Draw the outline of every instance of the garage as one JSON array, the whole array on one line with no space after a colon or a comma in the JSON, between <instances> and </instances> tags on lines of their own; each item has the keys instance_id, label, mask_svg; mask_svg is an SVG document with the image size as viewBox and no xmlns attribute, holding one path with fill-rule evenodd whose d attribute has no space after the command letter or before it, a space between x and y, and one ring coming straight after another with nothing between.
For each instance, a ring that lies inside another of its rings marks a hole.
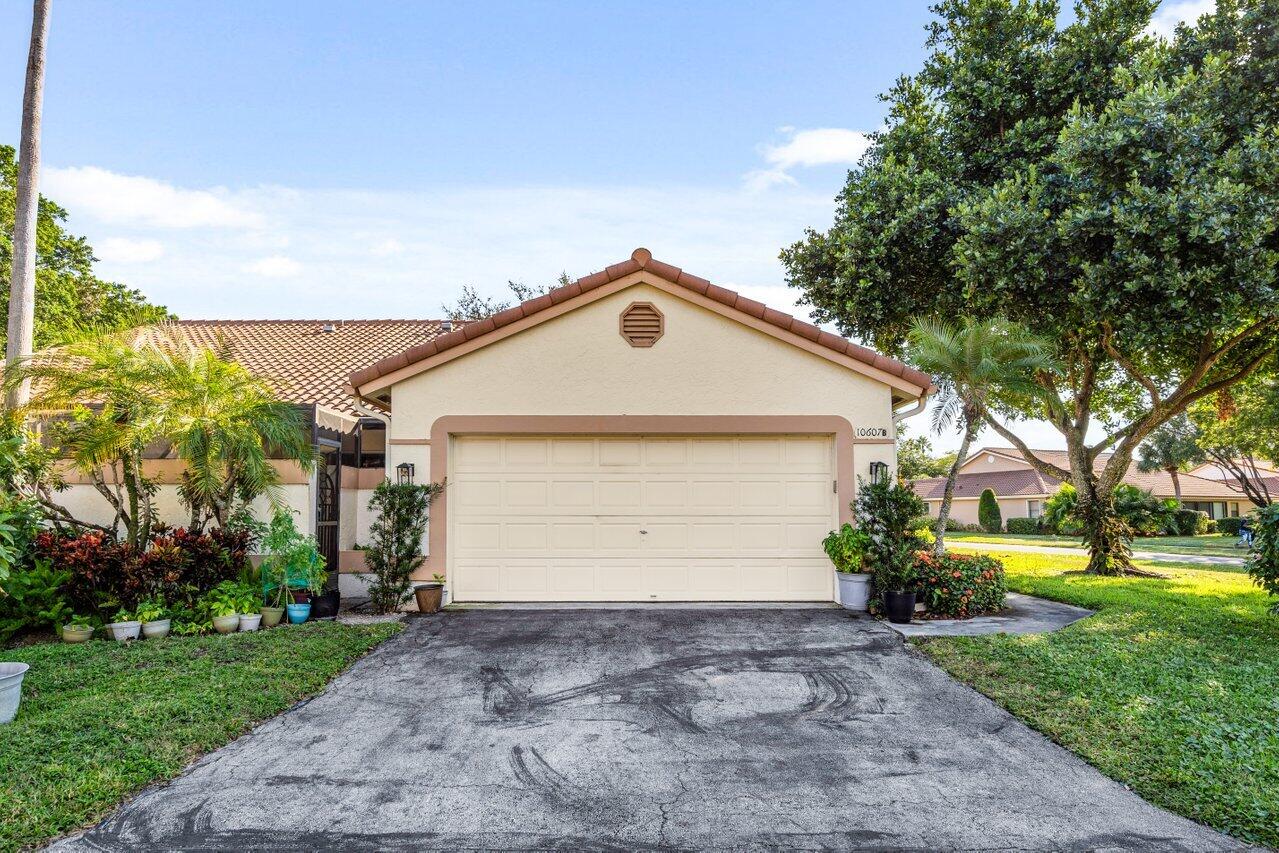
<instances>
[{"instance_id":1,"label":"garage","mask_svg":"<svg viewBox=\"0 0 1279 853\"><path fill-rule=\"evenodd\" d=\"M456 602L832 601L833 571L820 546L826 532L850 520L859 483L890 474L895 464L896 424L921 410L933 387L929 377L899 362L637 251L632 258L490 317L472 322L350 375L359 404L387 421L387 467L400 477L444 487L430 509L425 563L416 576L443 575Z\"/></svg>"},{"instance_id":2,"label":"garage","mask_svg":"<svg viewBox=\"0 0 1279 853\"><path fill-rule=\"evenodd\" d=\"M641 436L460 436L453 438L450 500L454 590L460 601L583 601L830 600L832 577L819 541L836 522L832 441L828 436L779 435Z\"/></svg>"}]
</instances>

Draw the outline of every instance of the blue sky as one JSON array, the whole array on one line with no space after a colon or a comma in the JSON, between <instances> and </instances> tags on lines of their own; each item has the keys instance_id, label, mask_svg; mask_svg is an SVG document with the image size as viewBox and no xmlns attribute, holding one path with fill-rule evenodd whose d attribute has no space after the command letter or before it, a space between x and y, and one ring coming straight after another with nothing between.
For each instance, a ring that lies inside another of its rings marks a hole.
<instances>
[{"instance_id":1,"label":"blue sky","mask_svg":"<svg viewBox=\"0 0 1279 853\"><path fill-rule=\"evenodd\" d=\"M828 227L835 195L884 113L877 95L922 62L928 2L527 2L519 3L146 1L54 0L44 110L42 192L70 209L70 230L90 237L102 275L131 284L185 317L434 317L464 282L499 295L508 279L548 283L563 269L576 277L625 258L634 247L801 316L776 256L808 227ZM17 144L30 9L25 0L0 4L0 142ZM1161 27L1209 8L1211 0L1169 1Z\"/></svg>"}]
</instances>

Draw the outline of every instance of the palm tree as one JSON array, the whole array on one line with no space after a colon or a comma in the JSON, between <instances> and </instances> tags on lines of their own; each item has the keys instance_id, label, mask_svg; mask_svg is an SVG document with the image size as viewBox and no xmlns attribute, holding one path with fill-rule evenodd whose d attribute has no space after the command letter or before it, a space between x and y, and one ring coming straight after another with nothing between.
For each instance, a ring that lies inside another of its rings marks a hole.
<instances>
[{"instance_id":1,"label":"palm tree","mask_svg":"<svg viewBox=\"0 0 1279 853\"><path fill-rule=\"evenodd\" d=\"M19 155L19 170L16 190L15 221L6 346L6 363L12 365L31 354L34 346L34 323L40 141L45 59L51 0L35 0L23 102ZM10 386L8 400L9 407L16 408L26 403L29 391L27 383Z\"/></svg>"},{"instance_id":2,"label":"palm tree","mask_svg":"<svg viewBox=\"0 0 1279 853\"><path fill-rule=\"evenodd\" d=\"M1176 502L1181 503L1180 470L1185 466L1205 461L1205 454L1197 442L1197 431L1184 413L1169 420L1150 435L1140 447L1137 468L1141 472L1165 471L1171 476Z\"/></svg>"},{"instance_id":3,"label":"palm tree","mask_svg":"<svg viewBox=\"0 0 1279 853\"><path fill-rule=\"evenodd\" d=\"M124 528L126 542L145 548L154 519L155 484L143 474L142 459L163 446L187 464L179 492L191 512L191 528L199 530L207 523L225 524L234 508L263 494L278 502L279 475L271 459L288 459L311 469L316 458L303 415L296 407L279 399L273 386L227 358L225 352L196 348L159 330L138 335L136 343L119 334L94 338L64 347L39 360L25 362L5 375L5 386L30 380L34 392L25 414L57 418L50 425L61 449L90 480L115 511L114 529Z\"/></svg>"},{"instance_id":4,"label":"palm tree","mask_svg":"<svg viewBox=\"0 0 1279 853\"><path fill-rule=\"evenodd\" d=\"M909 359L922 370L932 374L939 382L938 404L933 413L933 426L938 433L957 422L962 434L961 445L949 472L935 527L935 553L944 552L945 531L958 472L979 429L983 412L1035 396L1040 388L1033 379L1039 372L1056 370L1049 344L1015 325L1000 319L985 321L965 319L957 324L940 320L918 320L909 334Z\"/></svg>"}]
</instances>

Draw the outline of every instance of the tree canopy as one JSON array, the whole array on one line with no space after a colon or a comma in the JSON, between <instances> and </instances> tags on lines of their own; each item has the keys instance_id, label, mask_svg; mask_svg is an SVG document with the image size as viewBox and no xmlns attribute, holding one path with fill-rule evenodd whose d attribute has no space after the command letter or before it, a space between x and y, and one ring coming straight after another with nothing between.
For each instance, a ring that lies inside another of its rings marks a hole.
<instances>
[{"instance_id":1,"label":"tree canopy","mask_svg":"<svg viewBox=\"0 0 1279 853\"><path fill-rule=\"evenodd\" d=\"M926 42L932 52L919 73L901 78L886 95L889 120L839 196L835 223L782 252L790 284L799 288L818 319L898 353L916 317L1004 316L1054 343L1061 369L1036 376L1045 393L1018 413L1045 419L1062 433L1069 452L1070 471L1036 458L1002 418L986 409L982 416L1042 473L1075 482L1081 516L1088 520L1094 572L1128 569L1122 529L1113 525L1113 493L1140 442L1167 419L1247 376L1275 351L1279 326L1279 216L1279 0L1225 0L1193 27L1181 26L1171 44L1145 35L1155 0L1080 0L1072 23L1058 27L1059 5L1048 0L944 0ZM1099 421L1105 437L1089 446L1084 436ZM1116 452L1096 470L1093 463L1111 448Z\"/></svg>"},{"instance_id":2,"label":"tree canopy","mask_svg":"<svg viewBox=\"0 0 1279 853\"><path fill-rule=\"evenodd\" d=\"M121 284L102 280L93 274L94 252L85 238L72 235L64 228L69 213L53 201L41 197L37 223L37 272L35 318L35 349L69 342L91 334L114 331L170 319L172 315L163 307L150 304L140 292ZM0 286L7 294L12 261L17 175L17 158L13 147L0 145ZM7 318L7 301L0 300L0 340L4 335Z\"/></svg>"}]
</instances>

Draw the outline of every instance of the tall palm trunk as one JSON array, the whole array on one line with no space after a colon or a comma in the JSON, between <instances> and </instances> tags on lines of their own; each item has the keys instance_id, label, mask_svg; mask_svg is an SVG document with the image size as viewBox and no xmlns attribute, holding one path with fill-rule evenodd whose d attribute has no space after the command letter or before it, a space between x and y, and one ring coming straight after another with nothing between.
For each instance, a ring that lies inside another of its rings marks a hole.
<instances>
[{"instance_id":1,"label":"tall palm trunk","mask_svg":"<svg viewBox=\"0 0 1279 853\"><path fill-rule=\"evenodd\" d=\"M34 348L35 277L41 120L45 59L51 0L34 0L32 28L24 91L17 188L6 349L6 363L12 363L30 356ZM25 405L30 397L30 382L25 380L10 391L7 402L10 407Z\"/></svg>"},{"instance_id":2,"label":"tall palm trunk","mask_svg":"<svg viewBox=\"0 0 1279 853\"><path fill-rule=\"evenodd\" d=\"M968 455L969 446L975 438L979 422L976 418L969 418L965 412L965 426L962 440L955 459L948 473L944 492L934 530L935 540L933 551L938 555L944 553L945 546L944 541L955 486L959 470Z\"/></svg>"}]
</instances>

